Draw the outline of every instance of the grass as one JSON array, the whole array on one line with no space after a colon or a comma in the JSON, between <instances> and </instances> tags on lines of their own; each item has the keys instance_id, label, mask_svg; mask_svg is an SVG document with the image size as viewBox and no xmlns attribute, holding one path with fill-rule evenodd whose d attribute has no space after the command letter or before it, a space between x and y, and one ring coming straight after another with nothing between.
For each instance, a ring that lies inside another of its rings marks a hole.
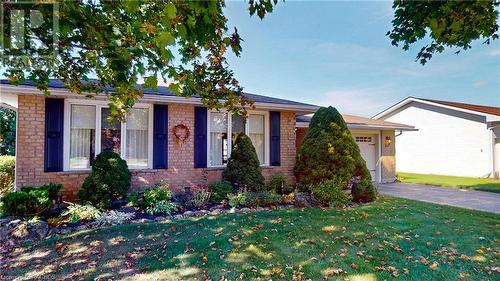
<instances>
[{"instance_id":1,"label":"grass","mask_svg":"<svg viewBox=\"0 0 500 281\"><path fill-rule=\"evenodd\" d=\"M329 280L391 280L397 278L401 280L499 280L500 274L496 271L500 261L500 215L389 197L384 197L375 203L343 210L327 209L293 209L245 214L238 213L187 219L166 223L155 223L119 226L83 231L67 236L51 238L34 245L27 245L7 254L3 261L7 267L2 268L0 279L55 279L59 278L78 279L110 278L136 280L231 280L293 280L321 280L324 276Z\"/></svg>"},{"instance_id":2,"label":"grass","mask_svg":"<svg viewBox=\"0 0 500 281\"><path fill-rule=\"evenodd\" d=\"M487 178L456 177L454 176L432 175L419 174L405 173L398 173L398 179L402 182L409 183L422 184L442 186L446 187L467 189L487 191L491 192L500 193L500 180Z\"/></svg>"}]
</instances>

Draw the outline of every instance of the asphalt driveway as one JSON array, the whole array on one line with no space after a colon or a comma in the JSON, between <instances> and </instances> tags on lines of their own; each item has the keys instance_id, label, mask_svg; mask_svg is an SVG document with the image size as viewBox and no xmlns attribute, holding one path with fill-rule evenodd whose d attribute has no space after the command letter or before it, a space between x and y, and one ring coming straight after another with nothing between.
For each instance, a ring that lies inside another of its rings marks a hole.
<instances>
[{"instance_id":1,"label":"asphalt driveway","mask_svg":"<svg viewBox=\"0 0 500 281\"><path fill-rule=\"evenodd\" d=\"M495 193L482 191L458 189L426 185L399 183L390 183L388 184L379 184L378 187L380 194L434 203L484 211L500 214L500 193Z\"/></svg>"}]
</instances>

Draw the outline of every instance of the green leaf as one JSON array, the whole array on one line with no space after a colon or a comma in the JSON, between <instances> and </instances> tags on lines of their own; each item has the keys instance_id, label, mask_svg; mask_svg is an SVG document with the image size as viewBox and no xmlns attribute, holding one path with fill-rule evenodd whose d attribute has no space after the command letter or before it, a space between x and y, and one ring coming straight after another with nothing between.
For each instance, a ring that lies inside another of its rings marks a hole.
<instances>
[{"instance_id":1,"label":"green leaf","mask_svg":"<svg viewBox=\"0 0 500 281\"><path fill-rule=\"evenodd\" d=\"M175 43L175 39L173 35L170 32L166 31L162 31L156 36L155 41L156 45L160 48L163 48L168 45Z\"/></svg>"},{"instance_id":2,"label":"green leaf","mask_svg":"<svg viewBox=\"0 0 500 281\"><path fill-rule=\"evenodd\" d=\"M168 18L170 19L174 19L177 15L177 10L174 3L171 2L166 5L165 10Z\"/></svg>"},{"instance_id":3,"label":"green leaf","mask_svg":"<svg viewBox=\"0 0 500 281\"><path fill-rule=\"evenodd\" d=\"M148 76L150 77L146 77L145 80L144 87L149 88L150 88L156 91L157 89L158 80L156 76Z\"/></svg>"}]
</instances>

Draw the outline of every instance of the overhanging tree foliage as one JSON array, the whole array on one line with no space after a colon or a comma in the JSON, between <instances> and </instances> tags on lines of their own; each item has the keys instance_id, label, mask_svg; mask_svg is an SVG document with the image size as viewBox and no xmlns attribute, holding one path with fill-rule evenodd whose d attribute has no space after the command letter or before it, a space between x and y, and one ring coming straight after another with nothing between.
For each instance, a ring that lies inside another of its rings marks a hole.
<instances>
[{"instance_id":1,"label":"overhanging tree foliage","mask_svg":"<svg viewBox=\"0 0 500 281\"><path fill-rule=\"evenodd\" d=\"M443 52L446 47L451 48L455 47L460 49L455 53L471 48L471 43L476 40L483 40L484 44L489 44L493 40L498 39L498 15L498 10L499 2L495 0L461 1L443 1L427 0L413 1L395 0L393 5L394 13L394 18L392 22L393 28L387 34L392 41L393 45L398 46L402 45L403 50L408 50L412 44L427 37L430 39L430 43L421 48L417 56L417 60L422 64L426 63L431 59L434 54Z\"/></svg>"},{"instance_id":2,"label":"overhanging tree foliage","mask_svg":"<svg viewBox=\"0 0 500 281\"><path fill-rule=\"evenodd\" d=\"M15 155L15 148L16 126L16 111L9 109L0 107L0 155Z\"/></svg>"},{"instance_id":3,"label":"overhanging tree foliage","mask_svg":"<svg viewBox=\"0 0 500 281\"><path fill-rule=\"evenodd\" d=\"M123 119L127 111L143 93L134 86L143 78L146 87L157 88L159 78L171 82L170 89L182 96L200 95L203 103L212 108L227 107L231 112L240 113L245 111L245 106L250 107L253 103L242 94L242 89L227 65L225 56L228 50L239 56L241 39L236 28L230 33L223 11L225 1L119 0L81 1L55 1L55 6L46 1L32 1L28 4L22 4L11 1L1 0L4 14L3 20L0 24L4 37L0 46L4 56L3 64L6 68L9 79L14 83L27 79L34 81L36 86L47 93L49 77L61 79L69 90L76 93L107 93L113 117ZM31 40L26 40L23 48L16 48L15 40L11 40L12 21L23 20L13 11L26 8L29 14L33 10L42 15L43 21L24 20L26 36ZM271 12L277 1L251 0L249 4L249 12L262 18L266 12ZM58 11L57 29L54 29L54 11ZM99 83L85 83L92 76L96 76ZM43 48L37 48L36 42L44 44ZM116 92L106 92L110 85Z\"/></svg>"}]
</instances>

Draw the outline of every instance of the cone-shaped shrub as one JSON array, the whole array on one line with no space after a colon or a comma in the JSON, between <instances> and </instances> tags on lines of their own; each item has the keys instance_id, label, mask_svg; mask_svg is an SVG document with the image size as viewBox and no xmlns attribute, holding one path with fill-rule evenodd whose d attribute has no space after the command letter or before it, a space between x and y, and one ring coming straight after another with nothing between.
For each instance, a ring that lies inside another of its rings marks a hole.
<instances>
[{"instance_id":1,"label":"cone-shaped shrub","mask_svg":"<svg viewBox=\"0 0 500 281\"><path fill-rule=\"evenodd\" d=\"M264 178L262 174L260 165L256 151L249 137L241 133L236 139L231 154L231 156L225 169L222 175L223 179L228 181L233 184L236 182L241 190L255 191L264 190Z\"/></svg>"},{"instance_id":2,"label":"cone-shaped shrub","mask_svg":"<svg viewBox=\"0 0 500 281\"><path fill-rule=\"evenodd\" d=\"M128 169L127 163L116 153L109 151L102 151L95 159L92 164L92 169L90 175L86 177L78 194L81 201L90 202L95 205L104 208L108 208L113 200L125 197L131 184L131 175Z\"/></svg>"},{"instance_id":3,"label":"cone-shaped shrub","mask_svg":"<svg viewBox=\"0 0 500 281\"><path fill-rule=\"evenodd\" d=\"M334 107L320 108L315 114L311 120L308 132L302 143L297 155L295 168L295 172L300 188L306 191L310 192L312 187L326 180L336 179L345 182L351 182L354 190L356 185L363 183L364 187L363 190L375 196L368 195L364 196L364 192L353 194L353 200L366 202L367 198L375 199L376 191L371 182L371 177L365 162L360 153L359 148L347 127L342 117Z\"/></svg>"}]
</instances>

